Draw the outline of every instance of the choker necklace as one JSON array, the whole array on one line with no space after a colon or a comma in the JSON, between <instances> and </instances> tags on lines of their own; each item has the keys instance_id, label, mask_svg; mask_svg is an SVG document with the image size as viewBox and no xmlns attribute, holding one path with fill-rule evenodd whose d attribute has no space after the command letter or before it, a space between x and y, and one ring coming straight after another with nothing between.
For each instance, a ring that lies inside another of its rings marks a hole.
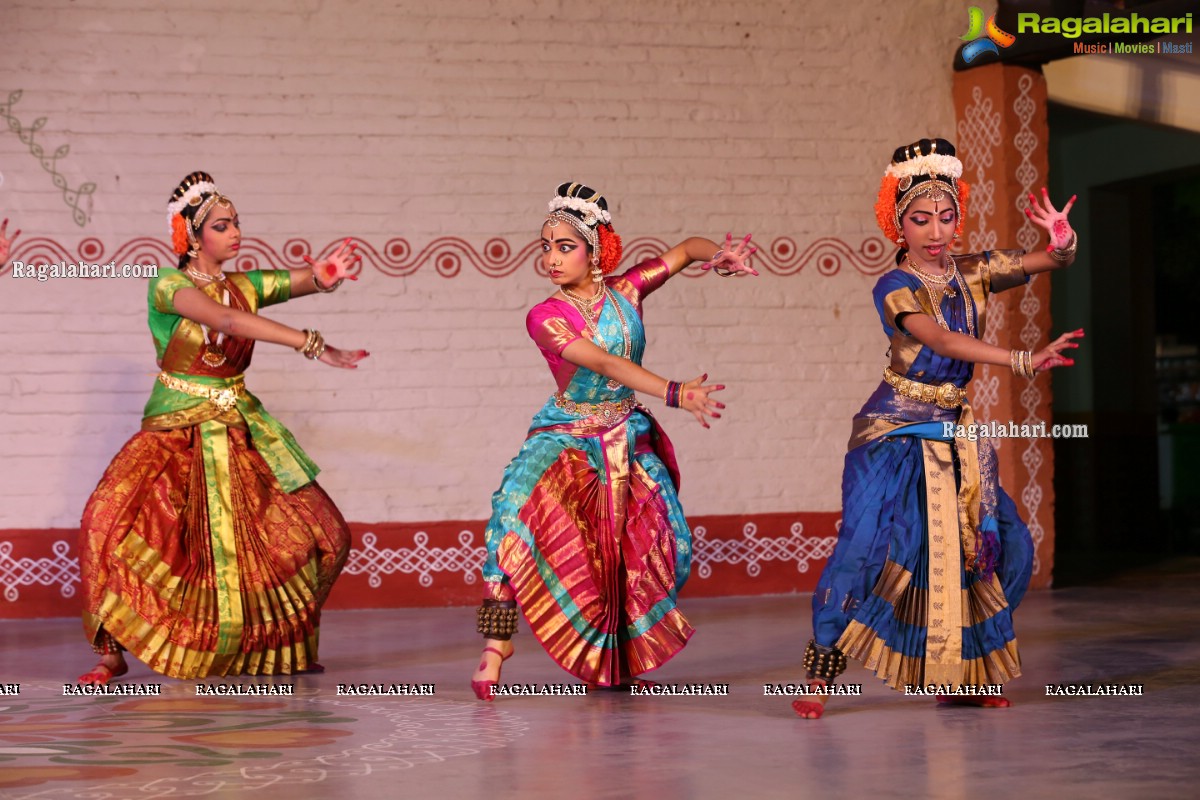
<instances>
[{"instance_id":1,"label":"choker necklace","mask_svg":"<svg viewBox=\"0 0 1200 800\"><path fill-rule=\"evenodd\" d=\"M925 280L936 285L947 285L953 277L954 273L953 263L948 255L944 256L944 272L940 275L926 272L920 268L912 258L910 254L906 253L905 256L909 266L912 271Z\"/></svg>"},{"instance_id":2,"label":"choker necklace","mask_svg":"<svg viewBox=\"0 0 1200 800\"><path fill-rule=\"evenodd\" d=\"M189 264L185 269L185 273L194 279L212 281L225 281L225 276L223 272L219 272L214 275L206 273Z\"/></svg>"}]
</instances>

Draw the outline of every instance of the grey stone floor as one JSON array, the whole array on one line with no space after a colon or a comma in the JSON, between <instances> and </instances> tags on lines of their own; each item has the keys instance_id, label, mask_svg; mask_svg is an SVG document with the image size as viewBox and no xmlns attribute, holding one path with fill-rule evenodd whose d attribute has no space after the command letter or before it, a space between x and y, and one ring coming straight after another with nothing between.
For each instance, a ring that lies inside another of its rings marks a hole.
<instances>
[{"instance_id":1,"label":"grey stone floor","mask_svg":"<svg viewBox=\"0 0 1200 800\"><path fill-rule=\"evenodd\" d=\"M698 632L686 650L652 677L662 682L730 684L730 696L636 697L610 690L581 697L508 697L487 705L474 700L467 683L479 648L471 608L328 612L323 625L323 675L296 677L294 697L197 698L194 683L163 679L137 664L123 683L162 683L162 696L141 698L63 697L63 686L92 663L74 619L0 622L1 683L21 683L21 694L0 696L0 798L235 798L249 795L290 800L336 797L709 798L1177 798L1197 796L1200 680L1200 562L1186 560L1098 586L1032 593L1015 617L1026 674L1006 688L1011 709L938 708L928 699L900 696L855 665L842 680L865 685L862 697L835 699L819 722L795 718L788 698L764 697L763 685L797 680L799 657L809 632L809 595L695 600L681 603ZM504 683L572 684L525 632L504 672ZM338 696L338 683L435 683L433 697ZM1046 684L1141 684L1144 696L1046 696Z\"/></svg>"}]
</instances>

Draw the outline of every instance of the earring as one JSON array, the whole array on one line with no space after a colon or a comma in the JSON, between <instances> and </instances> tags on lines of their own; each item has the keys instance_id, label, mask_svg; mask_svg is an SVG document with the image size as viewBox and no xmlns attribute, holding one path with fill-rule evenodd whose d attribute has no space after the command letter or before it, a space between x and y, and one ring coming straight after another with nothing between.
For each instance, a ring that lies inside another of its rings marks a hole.
<instances>
[{"instance_id":1,"label":"earring","mask_svg":"<svg viewBox=\"0 0 1200 800\"><path fill-rule=\"evenodd\" d=\"M905 237L902 235L898 238L897 243L902 248L906 247L906 242Z\"/></svg>"}]
</instances>

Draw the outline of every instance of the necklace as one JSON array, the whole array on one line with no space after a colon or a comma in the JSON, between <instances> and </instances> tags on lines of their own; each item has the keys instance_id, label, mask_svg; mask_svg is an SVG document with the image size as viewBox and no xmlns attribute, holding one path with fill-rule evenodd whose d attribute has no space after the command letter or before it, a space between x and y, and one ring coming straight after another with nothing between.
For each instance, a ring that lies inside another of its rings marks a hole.
<instances>
[{"instance_id":1,"label":"necklace","mask_svg":"<svg viewBox=\"0 0 1200 800\"><path fill-rule=\"evenodd\" d=\"M957 267L956 262L947 254L942 258L946 268L941 276L926 272L918 267L911 257L906 254L908 265L928 293L936 320L944 330L951 330L941 311L941 298L943 293L951 299L956 298L960 291L964 298L964 311L968 334L974 338L976 334L974 320L974 302L970 295L964 279ZM958 291L953 287L956 283L958 287Z\"/></svg>"},{"instance_id":2,"label":"necklace","mask_svg":"<svg viewBox=\"0 0 1200 800\"><path fill-rule=\"evenodd\" d=\"M605 286L591 298L580 297L564 287L559 287L563 294L584 319L587 332L601 346L608 348L604 337L599 333L598 324L602 309L602 305L599 310L593 304L598 300L608 299L618 317L622 332L622 356L626 361L631 359L631 338L627 320L619 304L608 287ZM620 382L614 379L609 379L606 384L609 389L615 390L621 387Z\"/></svg>"},{"instance_id":3,"label":"necklace","mask_svg":"<svg viewBox=\"0 0 1200 800\"><path fill-rule=\"evenodd\" d=\"M216 281L225 281L225 276L223 272L219 272L213 275L203 272L190 264L185 269L185 273L195 280Z\"/></svg>"},{"instance_id":4,"label":"necklace","mask_svg":"<svg viewBox=\"0 0 1200 800\"><path fill-rule=\"evenodd\" d=\"M202 362L211 367L219 367L226 363L227 357L222 348L222 344L226 337L224 333L217 332L215 337L209 326L200 324L204 345L201 355ZM225 281L224 273L218 273L214 276L200 271L190 265L184 270L193 280L202 279L219 283ZM229 305L230 296L228 288L222 287L221 305Z\"/></svg>"},{"instance_id":5,"label":"necklace","mask_svg":"<svg viewBox=\"0 0 1200 800\"><path fill-rule=\"evenodd\" d=\"M579 311L592 335L598 336L597 325L601 311L597 309L597 305L607 296L602 288L589 298L582 297L562 286L560 290L572 305Z\"/></svg>"},{"instance_id":6,"label":"necklace","mask_svg":"<svg viewBox=\"0 0 1200 800\"><path fill-rule=\"evenodd\" d=\"M944 272L940 275L926 272L920 268L912 258L911 255L906 253L906 257L909 266L912 271L925 282L937 285L948 285L954 275L954 267L953 262L948 255L944 256L944 262L945 267Z\"/></svg>"}]
</instances>

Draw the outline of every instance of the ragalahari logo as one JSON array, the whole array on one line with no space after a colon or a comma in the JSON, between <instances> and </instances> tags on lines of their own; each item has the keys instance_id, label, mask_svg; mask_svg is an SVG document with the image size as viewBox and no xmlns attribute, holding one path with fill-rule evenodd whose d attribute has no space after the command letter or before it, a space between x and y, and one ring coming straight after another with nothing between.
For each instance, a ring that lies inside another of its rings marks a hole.
<instances>
[{"instance_id":1,"label":"ragalahari logo","mask_svg":"<svg viewBox=\"0 0 1200 800\"><path fill-rule=\"evenodd\" d=\"M969 31L960 39L970 43L963 47L962 56L965 63L969 64L984 53L992 53L999 56L999 48L1008 48L1016 41L1016 37L1002 30L996 23L994 14L988 17L985 25L983 12L979 7L971 6L969 10ZM979 38L985 34L987 38Z\"/></svg>"}]
</instances>

